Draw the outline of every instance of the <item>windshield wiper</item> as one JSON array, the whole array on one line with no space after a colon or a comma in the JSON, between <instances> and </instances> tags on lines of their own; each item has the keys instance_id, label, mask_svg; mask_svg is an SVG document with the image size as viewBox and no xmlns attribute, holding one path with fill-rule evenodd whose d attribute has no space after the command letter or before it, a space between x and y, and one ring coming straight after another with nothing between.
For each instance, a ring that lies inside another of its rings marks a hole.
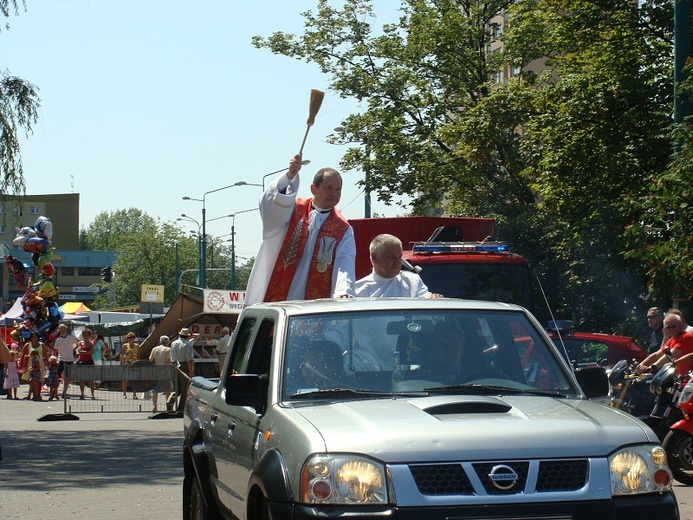
<instances>
[{"instance_id":1,"label":"windshield wiper","mask_svg":"<svg viewBox=\"0 0 693 520\"><path fill-rule=\"evenodd\" d=\"M424 391L431 393L454 394L460 393L465 394L505 395L512 394L517 395L522 394L526 394L557 397L566 397L568 394L555 390L544 390L528 388L523 389L494 385L468 384L462 385L450 385L446 386L425 388Z\"/></svg>"},{"instance_id":2,"label":"windshield wiper","mask_svg":"<svg viewBox=\"0 0 693 520\"><path fill-rule=\"evenodd\" d=\"M338 389L311 390L303 392L299 392L295 393L290 396L291 399L317 398L340 398L363 397L390 397L394 393L359 389Z\"/></svg>"}]
</instances>

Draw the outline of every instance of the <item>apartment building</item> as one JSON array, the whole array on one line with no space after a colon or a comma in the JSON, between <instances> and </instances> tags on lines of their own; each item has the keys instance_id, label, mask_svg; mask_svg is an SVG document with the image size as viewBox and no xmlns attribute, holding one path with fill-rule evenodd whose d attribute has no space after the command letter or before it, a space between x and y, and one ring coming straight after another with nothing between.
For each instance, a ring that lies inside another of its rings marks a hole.
<instances>
[{"instance_id":1,"label":"apartment building","mask_svg":"<svg viewBox=\"0 0 693 520\"><path fill-rule=\"evenodd\" d=\"M101 268L113 265L117 253L104 251L80 251L79 234L80 229L79 216L79 207L80 197L78 193L14 196L6 196L0 200L0 244L2 248L2 258L11 255L29 266L33 266L31 255L23 250L21 245L14 245L13 241L17 234L17 230L23 227L34 227L38 216L47 216L51 221L54 230L50 246L55 250L51 262L55 268L55 273L52 278L53 284L60 290L59 305L68 301L80 301L90 304L98 293L98 288L92 286L101 282ZM15 299L23 294L27 288L19 288L5 265L0 276L0 310L5 311L11 306Z\"/></svg>"}]
</instances>

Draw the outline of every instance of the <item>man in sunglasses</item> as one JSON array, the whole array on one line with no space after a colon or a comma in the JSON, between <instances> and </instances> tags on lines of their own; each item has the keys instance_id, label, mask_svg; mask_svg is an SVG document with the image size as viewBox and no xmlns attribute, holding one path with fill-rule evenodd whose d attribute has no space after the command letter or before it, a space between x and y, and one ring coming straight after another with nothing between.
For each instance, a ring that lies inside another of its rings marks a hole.
<instances>
[{"instance_id":1,"label":"man in sunglasses","mask_svg":"<svg viewBox=\"0 0 693 520\"><path fill-rule=\"evenodd\" d=\"M663 325L663 319L664 317L662 309L658 307L653 307L648 309L646 317L648 326L652 329L647 348L648 355L657 352L658 352L663 344L663 338L664 334Z\"/></svg>"},{"instance_id":2,"label":"man in sunglasses","mask_svg":"<svg viewBox=\"0 0 693 520\"><path fill-rule=\"evenodd\" d=\"M661 349L651 354L636 367L636 372L641 373L649 371L655 371L660 368L670 360L666 353L668 348L674 365L679 375L685 375L693 366L693 334L686 331L687 325L679 314L669 312L664 319L664 334L665 342Z\"/></svg>"}]
</instances>

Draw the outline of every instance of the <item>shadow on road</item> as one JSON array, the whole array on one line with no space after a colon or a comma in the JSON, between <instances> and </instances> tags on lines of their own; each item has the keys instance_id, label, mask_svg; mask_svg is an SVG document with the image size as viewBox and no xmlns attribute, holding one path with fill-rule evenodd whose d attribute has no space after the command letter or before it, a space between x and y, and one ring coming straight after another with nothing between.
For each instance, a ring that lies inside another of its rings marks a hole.
<instances>
[{"instance_id":1,"label":"shadow on road","mask_svg":"<svg viewBox=\"0 0 693 520\"><path fill-rule=\"evenodd\" d=\"M124 484L135 484L139 480L145 480L150 484L179 482L182 477L182 432L137 432L118 430L101 430L97 431L36 431L6 432L2 437L3 458L0 479L3 487L9 486L17 490L30 490L47 492L83 484L88 488L115 487Z\"/></svg>"}]
</instances>

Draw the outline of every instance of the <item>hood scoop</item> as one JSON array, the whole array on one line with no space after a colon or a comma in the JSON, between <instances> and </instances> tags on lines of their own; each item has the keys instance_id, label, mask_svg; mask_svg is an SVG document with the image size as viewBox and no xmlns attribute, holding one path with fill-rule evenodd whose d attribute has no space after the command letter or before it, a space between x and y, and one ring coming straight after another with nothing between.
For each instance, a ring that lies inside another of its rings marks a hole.
<instances>
[{"instance_id":1,"label":"hood scoop","mask_svg":"<svg viewBox=\"0 0 693 520\"><path fill-rule=\"evenodd\" d=\"M423 409L425 412L435 416L439 415L493 413L493 414L502 413L506 413L512 409L512 406L504 402L495 400L484 400L478 401L465 401L446 403L434 405Z\"/></svg>"}]
</instances>

